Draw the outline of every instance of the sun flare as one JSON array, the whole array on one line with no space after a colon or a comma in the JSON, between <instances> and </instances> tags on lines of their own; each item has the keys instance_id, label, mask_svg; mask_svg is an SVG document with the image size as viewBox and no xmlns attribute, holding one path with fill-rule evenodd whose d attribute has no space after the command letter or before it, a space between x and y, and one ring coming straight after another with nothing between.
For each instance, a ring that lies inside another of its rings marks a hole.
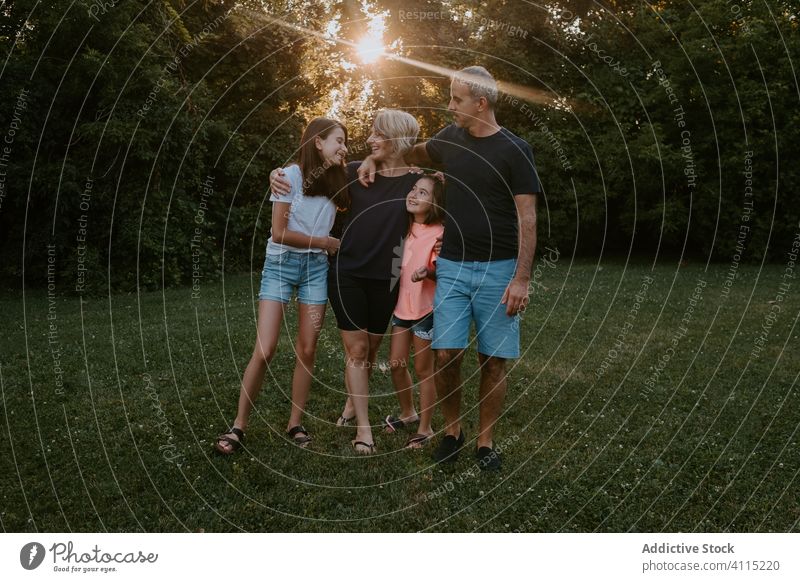
<instances>
[{"instance_id":1,"label":"sun flare","mask_svg":"<svg viewBox=\"0 0 800 582\"><path fill-rule=\"evenodd\" d=\"M369 14L367 22L367 33L357 43L355 49L360 60L364 63L373 63L385 54L386 49L384 42L383 35L386 29L385 19L387 15L386 13L378 13L376 14Z\"/></svg>"},{"instance_id":2,"label":"sun flare","mask_svg":"<svg viewBox=\"0 0 800 582\"><path fill-rule=\"evenodd\" d=\"M360 59L364 63L372 63L378 60L385 50L385 48L380 38L370 35L361 39L356 46L356 51Z\"/></svg>"}]
</instances>

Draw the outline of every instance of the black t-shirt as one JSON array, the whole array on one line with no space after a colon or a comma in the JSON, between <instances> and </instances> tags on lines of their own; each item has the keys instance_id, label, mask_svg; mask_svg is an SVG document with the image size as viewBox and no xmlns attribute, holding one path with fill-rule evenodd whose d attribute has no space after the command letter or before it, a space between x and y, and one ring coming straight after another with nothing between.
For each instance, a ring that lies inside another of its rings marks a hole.
<instances>
[{"instance_id":1,"label":"black t-shirt","mask_svg":"<svg viewBox=\"0 0 800 582\"><path fill-rule=\"evenodd\" d=\"M436 163L443 164L446 178L445 198L446 206L445 230L441 256L453 261L486 261L516 258L518 254L518 225L514 195L539 193L541 189L530 144L503 127L491 136L479 138L471 136L467 130L451 123L427 142L426 146L429 157Z\"/></svg>"},{"instance_id":2,"label":"black t-shirt","mask_svg":"<svg viewBox=\"0 0 800 582\"><path fill-rule=\"evenodd\" d=\"M406 197L420 176L410 173L395 177L387 177L376 174L375 181L366 189L357 180L357 169L361 162L351 162L347 166L351 207L345 220L339 252L333 257L333 266L340 271L359 277L389 280L402 257L402 242L408 230L408 215L405 203Z\"/></svg>"}]
</instances>

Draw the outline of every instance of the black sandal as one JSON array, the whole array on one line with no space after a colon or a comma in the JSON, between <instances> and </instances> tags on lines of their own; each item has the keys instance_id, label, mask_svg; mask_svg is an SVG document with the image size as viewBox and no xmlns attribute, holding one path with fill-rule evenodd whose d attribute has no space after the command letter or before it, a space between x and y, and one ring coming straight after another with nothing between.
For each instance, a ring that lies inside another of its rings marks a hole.
<instances>
[{"instance_id":1,"label":"black sandal","mask_svg":"<svg viewBox=\"0 0 800 582\"><path fill-rule=\"evenodd\" d=\"M236 427L234 427L226 432L219 435L215 445L215 449L219 454L226 455L230 455L236 452L241 448L244 441L245 435L243 431ZM230 450L223 449L220 445L223 443L230 445ZM229 437L228 434L232 434L236 436L238 440Z\"/></svg>"},{"instance_id":2,"label":"black sandal","mask_svg":"<svg viewBox=\"0 0 800 582\"><path fill-rule=\"evenodd\" d=\"M311 437L306 429L301 425L297 425L287 431L286 434L294 443L296 445L301 447L305 447L312 441L312 437Z\"/></svg>"},{"instance_id":3,"label":"black sandal","mask_svg":"<svg viewBox=\"0 0 800 582\"><path fill-rule=\"evenodd\" d=\"M363 441L351 441L351 446L352 444L353 449L356 453L361 454L370 455L375 453L375 443L370 444ZM360 446L368 448L368 451L360 451L356 448Z\"/></svg>"}]
</instances>

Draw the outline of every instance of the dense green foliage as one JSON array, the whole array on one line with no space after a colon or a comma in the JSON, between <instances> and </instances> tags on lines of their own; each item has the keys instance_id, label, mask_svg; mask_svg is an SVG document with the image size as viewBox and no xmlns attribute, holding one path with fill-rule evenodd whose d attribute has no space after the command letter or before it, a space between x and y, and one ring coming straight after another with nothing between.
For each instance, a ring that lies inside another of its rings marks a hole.
<instances>
[{"instance_id":1,"label":"dense green foliage","mask_svg":"<svg viewBox=\"0 0 800 582\"><path fill-rule=\"evenodd\" d=\"M38 285L47 279L48 244L61 291L87 293L187 283L199 272L204 278L260 267L269 219L267 171L293 158L304 122L315 115L331 112L349 124L353 159L361 158L371 117L379 107L404 107L419 117L424 139L447 123L447 80L439 67L455 69L478 62L518 89L501 97L499 120L533 144L545 190L540 206L540 240L585 254L632 253L730 261L780 260L796 234L800 212L789 196L798 186L800 167L792 162L797 149L800 87L793 67L800 51L796 5L784 0L620 2L524 2L377 0L367 2L131 0L116 2L57 0L33 8L36 0L11 0L0 7L0 39L5 63L0 73L0 140L14 133L4 163L0 215L0 264L7 285ZM387 52L417 61L383 58L372 64L361 63L354 49L375 14L383 14Z\"/></svg>"}]
</instances>

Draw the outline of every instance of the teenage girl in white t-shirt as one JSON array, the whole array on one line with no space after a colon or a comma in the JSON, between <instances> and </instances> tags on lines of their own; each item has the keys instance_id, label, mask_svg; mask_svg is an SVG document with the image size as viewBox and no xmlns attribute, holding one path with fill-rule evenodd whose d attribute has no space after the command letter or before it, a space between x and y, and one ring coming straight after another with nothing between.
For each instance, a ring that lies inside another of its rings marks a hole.
<instances>
[{"instance_id":1,"label":"teenage girl in white t-shirt","mask_svg":"<svg viewBox=\"0 0 800 582\"><path fill-rule=\"evenodd\" d=\"M289 196L272 197L272 231L268 242L261 284L256 345L242 380L237 416L230 430L218 437L215 447L220 454L230 454L240 449L255 399L261 390L266 369L276 350L285 306L296 289L298 300L298 333L296 341L296 361L292 385L292 408L286 431L287 436L298 446L307 446L312 438L301 422L312 380L316 347L324 318L327 301L327 287L328 255L338 251L340 240L329 236L338 207L345 208L349 205L346 172L344 164L347 151L347 131L340 122L317 117L309 123L302 136L298 163L285 169L293 188Z\"/></svg>"}]
</instances>

